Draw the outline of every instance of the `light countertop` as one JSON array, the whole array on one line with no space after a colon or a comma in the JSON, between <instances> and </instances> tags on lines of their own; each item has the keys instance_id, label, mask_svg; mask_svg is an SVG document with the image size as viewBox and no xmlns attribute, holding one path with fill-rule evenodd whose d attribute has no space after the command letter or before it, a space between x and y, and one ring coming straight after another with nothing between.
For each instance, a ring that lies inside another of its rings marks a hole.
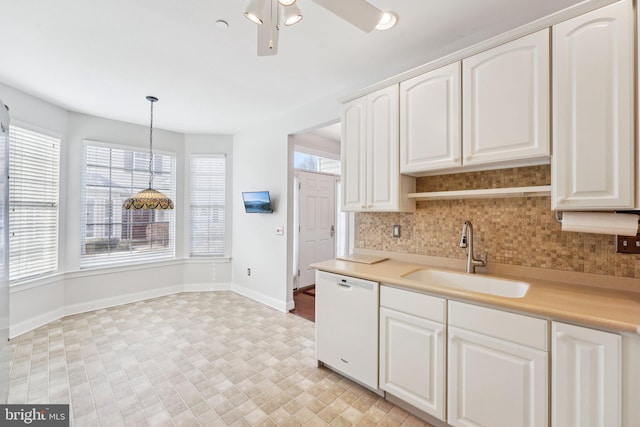
<instances>
[{"instance_id":1,"label":"light countertop","mask_svg":"<svg viewBox=\"0 0 640 427\"><path fill-rule=\"evenodd\" d=\"M530 286L525 296L521 298L509 298L434 285L428 285L401 277L422 268L432 268L440 270L455 271L448 269L395 260L387 260L372 264L367 264L335 259L311 264L314 269L366 279L407 289L461 301L474 302L561 321L623 332L640 334L640 293L594 287L553 281L491 274L487 276L528 282Z\"/></svg>"}]
</instances>

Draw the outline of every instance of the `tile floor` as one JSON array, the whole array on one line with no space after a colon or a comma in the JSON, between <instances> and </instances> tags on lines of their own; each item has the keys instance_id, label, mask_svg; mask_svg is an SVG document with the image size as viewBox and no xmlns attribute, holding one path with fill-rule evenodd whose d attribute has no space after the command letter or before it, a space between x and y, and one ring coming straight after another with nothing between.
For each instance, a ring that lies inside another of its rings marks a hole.
<instances>
[{"instance_id":1,"label":"tile floor","mask_svg":"<svg viewBox=\"0 0 640 427\"><path fill-rule=\"evenodd\" d=\"M428 426L424 422L357 385L325 368L317 368L314 356L314 323L291 314L285 314L230 292L184 293L63 318L11 341L12 363L9 403L70 403L73 426L280 426L348 426Z\"/></svg>"}]
</instances>

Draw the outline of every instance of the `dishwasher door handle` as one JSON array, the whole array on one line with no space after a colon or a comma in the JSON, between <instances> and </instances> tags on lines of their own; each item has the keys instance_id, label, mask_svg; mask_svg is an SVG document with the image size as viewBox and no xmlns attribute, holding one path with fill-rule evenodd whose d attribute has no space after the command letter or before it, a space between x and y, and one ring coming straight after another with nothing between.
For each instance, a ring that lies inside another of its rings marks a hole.
<instances>
[{"instance_id":1,"label":"dishwasher door handle","mask_svg":"<svg viewBox=\"0 0 640 427\"><path fill-rule=\"evenodd\" d=\"M352 286L352 285L345 282L336 282L339 286L347 288L351 288Z\"/></svg>"}]
</instances>

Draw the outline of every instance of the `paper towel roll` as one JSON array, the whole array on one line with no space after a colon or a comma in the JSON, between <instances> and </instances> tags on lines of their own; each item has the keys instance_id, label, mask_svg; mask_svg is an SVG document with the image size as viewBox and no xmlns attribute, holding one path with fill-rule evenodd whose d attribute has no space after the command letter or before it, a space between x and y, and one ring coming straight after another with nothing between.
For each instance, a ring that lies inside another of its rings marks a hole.
<instances>
[{"instance_id":1,"label":"paper towel roll","mask_svg":"<svg viewBox=\"0 0 640 427\"><path fill-rule=\"evenodd\" d=\"M592 212L563 212L562 219L562 231L581 232L630 236L636 236L638 229L638 221L640 216L635 214L612 213Z\"/></svg>"}]
</instances>

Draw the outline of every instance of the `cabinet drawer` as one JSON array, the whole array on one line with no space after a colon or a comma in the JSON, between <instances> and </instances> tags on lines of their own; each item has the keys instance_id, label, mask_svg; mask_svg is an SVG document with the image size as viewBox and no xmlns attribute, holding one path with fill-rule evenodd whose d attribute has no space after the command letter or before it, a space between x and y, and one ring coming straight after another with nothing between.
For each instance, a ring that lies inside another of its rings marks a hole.
<instances>
[{"instance_id":1,"label":"cabinet drawer","mask_svg":"<svg viewBox=\"0 0 640 427\"><path fill-rule=\"evenodd\" d=\"M546 320L478 306L449 300L449 325L461 328L544 351L548 351L548 324Z\"/></svg>"},{"instance_id":2,"label":"cabinet drawer","mask_svg":"<svg viewBox=\"0 0 640 427\"><path fill-rule=\"evenodd\" d=\"M435 297L420 293L382 285L380 288L380 305L398 311L441 323L446 323L446 300L441 298Z\"/></svg>"}]
</instances>

